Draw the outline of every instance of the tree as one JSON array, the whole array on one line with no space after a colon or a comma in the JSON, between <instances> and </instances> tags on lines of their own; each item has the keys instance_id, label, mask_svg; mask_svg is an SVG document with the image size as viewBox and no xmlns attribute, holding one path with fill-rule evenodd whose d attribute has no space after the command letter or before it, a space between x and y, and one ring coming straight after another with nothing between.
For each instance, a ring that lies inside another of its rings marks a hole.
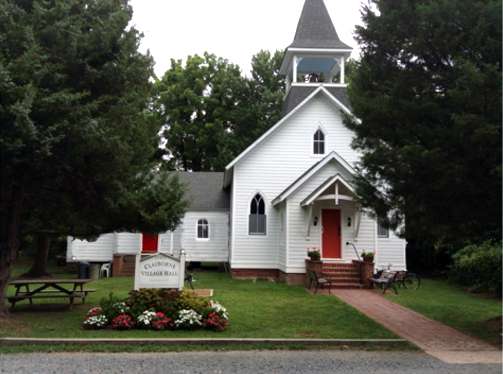
<instances>
[{"instance_id":1,"label":"tree","mask_svg":"<svg viewBox=\"0 0 503 374\"><path fill-rule=\"evenodd\" d=\"M234 135L237 143L236 151L233 157L237 156L242 151L281 119L281 113L285 90L285 77L279 73L284 54L281 50L273 53L262 50L252 57L252 64L251 79L247 79L246 97L244 99L245 104L240 107L239 121Z\"/></svg>"},{"instance_id":2,"label":"tree","mask_svg":"<svg viewBox=\"0 0 503 374\"><path fill-rule=\"evenodd\" d=\"M166 153L170 168L198 171L222 170L228 163L279 119L284 91L284 78L278 74L283 55L280 51L273 54L261 50L252 60L252 78L243 77L238 66L231 64L226 60L207 53L202 56L189 56L184 66L181 60L171 60L171 67L157 83L156 113L165 125Z\"/></svg>"},{"instance_id":3,"label":"tree","mask_svg":"<svg viewBox=\"0 0 503 374\"><path fill-rule=\"evenodd\" d=\"M348 91L355 118L347 118L346 125L357 133L353 146L363 154L356 187L363 204L381 216L388 214L388 225L395 226L406 221L405 235L410 240L458 246L464 242L501 237L501 0L436 0L408 1L374 0L362 10L363 26L357 28L356 33L361 49L361 60L355 63Z\"/></svg>"},{"instance_id":4,"label":"tree","mask_svg":"<svg viewBox=\"0 0 503 374\"><path fill-rule=\"evenodd\" d=\"M188 57L184 67L182 60L171 60L171 67L157 83L158 98L156 107L161 120L166 124L164 134L170 165L178 169L198 171L205 170L221 170L232 156L231 143L230 139L238 118L236 108L242 104L244 86L239 67L229 63L224 59L205 53L203 57L197 55Z\"/></svg>"},{"instance_id":5,"label":"tree","mask_svg":"<svg viewBox=\"0 0 503 374\"><path fill-rule=\"evenodd\" d=\"M175 228L184 210L183 191L177 179L159 171L156 159L159 125L148 113L152 86L149 80L153 74L151 57L137 52L141 35L134 27L128 27L133 12L126 0L72 0L57 2L0 0L0 314L6 314L4 295L11 268L19 248L20 236L28 232L53 230L75 236L89 238L104 232L140 230L146 227L160 231Z\"/></svg>"}]
</instances>

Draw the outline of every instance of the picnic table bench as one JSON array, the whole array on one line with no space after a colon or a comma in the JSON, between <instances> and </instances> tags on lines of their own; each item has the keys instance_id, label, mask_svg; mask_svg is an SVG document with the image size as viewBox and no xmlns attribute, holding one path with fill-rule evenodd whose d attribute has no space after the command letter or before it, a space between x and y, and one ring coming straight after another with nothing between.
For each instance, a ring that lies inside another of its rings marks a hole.
<instances>
[{"instance_id":1,"label":"picnic table bench","mask_svg":"<svg viewBox=\"0 0 503 374\"><path fill-rule=\"evenodd\" d=\"M11 303L11 307L14 308L16 303L24 300L28 300L31 306L33 303L33 299L38 299L69 298L69 305L73 305L74 299L81 299L83 304L88 294L97 291L94 289L84 289L84 286L92 280L90 279L18 279L9 282L8 284L15 287L16 289L15 295L8 297L8 301ZM39 286L34 289L30 289L31 286ZM63 286L65 285L70 285L70 289Z\"/></svg>"}]
</instances>

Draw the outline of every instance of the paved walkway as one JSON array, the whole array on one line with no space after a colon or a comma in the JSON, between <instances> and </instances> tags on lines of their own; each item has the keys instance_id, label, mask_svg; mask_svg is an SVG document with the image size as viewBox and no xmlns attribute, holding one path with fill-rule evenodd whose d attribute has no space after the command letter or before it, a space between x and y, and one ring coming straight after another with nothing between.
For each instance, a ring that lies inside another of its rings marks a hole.
<instances>
[{"instance_id":1,"label":"paved walkway","mask_svg":"<svg viewBox=\"0 0 503 374\"><path fill-rule=\"evenodd\" d=\"M431 355L449 363L501 363L501 352L495 347L478 339L466 335L437 321L431 320L423 315L388 300L376 292L368 290L350 290L340 289L332 291L332 294L349 304L398 335L410 341Z\"/></svg>"}]
</instances>

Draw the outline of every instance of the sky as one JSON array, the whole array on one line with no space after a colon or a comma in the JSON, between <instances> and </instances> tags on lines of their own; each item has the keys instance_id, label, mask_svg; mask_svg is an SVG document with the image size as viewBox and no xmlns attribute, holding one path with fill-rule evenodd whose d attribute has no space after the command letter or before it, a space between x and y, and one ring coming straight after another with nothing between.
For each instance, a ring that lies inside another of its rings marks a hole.
<instances>
[{"instance_id":1,"label":"sky","mask_svg":"<svg viewBox=\"0 0 503 374\"><path fill-rule=\"evenodd\" d=\"M284 50L293 40L304 0L130 0L134 11L132 24L145 35L140 46L143 52L149 50L155 61L155 74L160 77L170 66L170 59L185 59L187 55L203 54L205 50L240 66L244 74L249 75L252 56L262 49L269 50ZM353 37L355 25L361 23L360 16L361 0L324 0L341 40L356 49L353 53L353 58L358 55L357 44Z\"/></svg>"}]
</instances>

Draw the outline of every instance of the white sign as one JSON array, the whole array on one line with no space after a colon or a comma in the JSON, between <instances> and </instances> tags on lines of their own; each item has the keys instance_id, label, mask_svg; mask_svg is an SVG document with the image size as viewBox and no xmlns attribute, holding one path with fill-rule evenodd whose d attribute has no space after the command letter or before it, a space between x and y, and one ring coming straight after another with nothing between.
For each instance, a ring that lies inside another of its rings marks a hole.
<instances>
[{"instance_id":1,"label":"white sign","mask_svg":"<svg viewBox=\"0 0 503 374\"><path fill-rule=\"evenodd\" d=\"M150 254L139 254L136 256L135 279L134 289L138 290L142 288L164 288L183 289L185 273L185 256L182 250L179 258L164 253Z\"/></svg>"}]
</instances>

